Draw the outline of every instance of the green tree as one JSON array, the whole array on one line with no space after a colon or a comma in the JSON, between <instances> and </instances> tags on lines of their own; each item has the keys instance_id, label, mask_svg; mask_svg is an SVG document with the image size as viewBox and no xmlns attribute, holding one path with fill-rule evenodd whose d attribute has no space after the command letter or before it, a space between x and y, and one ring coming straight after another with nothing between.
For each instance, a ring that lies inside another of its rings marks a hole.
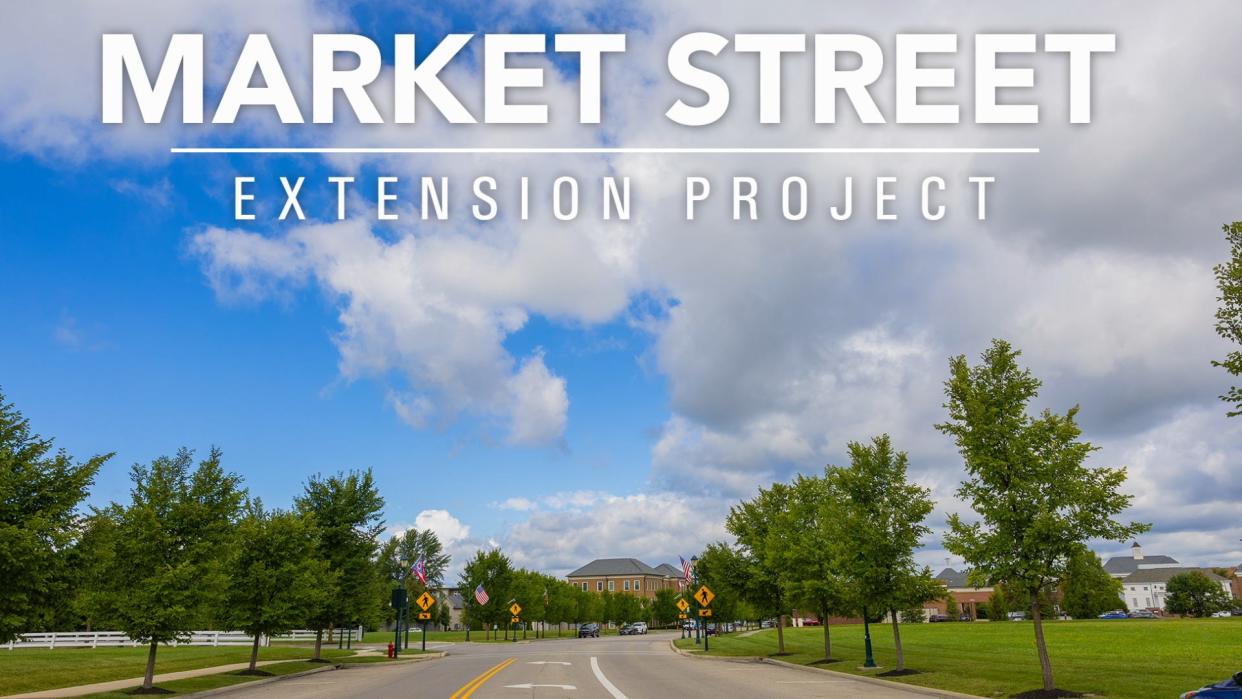
<instances>
[{"instance_id":1,"label":"green tree","mask_svg":"<svg viewBox=\"0 0 1242 699\"><path fill-rule=\"evenodd\" d=\"M120 514L116 535L115 570L99 582L112 595L116 622L129 637L150 645L143 688L151 689L158 645L187 637L196 626L205 625L222 606L229 578L227 564L235 539L235 531L245 496L240 476L223 471L220 450L214 449L195 467L191 450L181 449L175 457L158 457L148 466L136 464L131 469L131 503Z\"/></svg>"},{"instance_id":2,"label":"green tree","mask_svg":"<svg viewBox=\"0 0 1242 699\"><path fill-rule=\"evenodd\" d=\"M914 553L931 530L923 523L934 507L929 490L907 481L907 453L894 451L888 434L873 438L870 445L853 442L848 445L850 467L829 469L828 480L835 481L842 500L840 507L827 510L825 517L842 517L841 564L849 573L855 599L870 610L887 611L891 618L896 658L895 672L905 671L905 662L899 627L899 614L941 596L943 589L933 578L929 568L915 564Z\"/></svg>"},{"instance_id":3,"label":"green tree","mask_svg":"<svg viewBox=\"0 0 1242 699\"><path fill-rule=\"evenodd\" d=\"M801 609L813 611L821 621L824 641L824 662L832 662L830 617L848 614L855 610L843 564L844 511L841 494L834 479L823 476L809 476L798 475L790 489L789 507L778 518L770 535L769 551L791 604Z\"/></svg>"},{"instance_id":4,"label":"green tree","mask_svg":"<svg viewBox=\"0 0 1242 699\"><path fill-rule=\"evenodd\" d=\"M375 559L379 547L378 538L383 528L382 513L384 502L375 484L370 469L361 472L353 471L328 477L314 476L306 483L303 494L295 499L295 511L309 518L314 527L318 544L317 557L327 563L327 573L320 582L325 592L322 603L308 617L309 627L317 631L313 660L320 661L323 633L325 629L378 620L381 608L381 590L387 586Z\"/></svg>"},{"instance_id":5,"label":"green tree","mask_svg":"<svg viewBox=\"0 0 1242 699\"><path fill-rule=\"evenodd\" d=\"M1122 583L1107 572L1096 554L1085 547L1071 556L1067 567L1063 586L1062 605L1067 614L1074 618L1090 619L1110 610L1116 609L1122 597Z\"/></svg>"},{"instance_id":6,"label":"green tree","mask_svg":"<svg viewBox=\"0 0 1242 699\"><path fill-rule=\"evenodd\" d=\"M1122 541L1149 529L1149 525L1113 519L1128 507L1132 498L1119 492L1126 477L1125 469L1089 468L1084 462L1097 447L1080 439L1081 431L1076 423L1077 405L1063 415L1046 410L1034 418L1027 413L1029 402L1038 395L1040 381L1016 362L1021 353L1002 340L994 340L979 366L971 367L963 355L952 359L945 388L949 420L936 427L954 438L968 474L956 494L970 505L981 520L970 524L953 514L944 543L949 551L964 558L976 573L1024 594L1032 605L1036 645L1046 692L1055 690L1038 601L1042 593L1056 588L1063 581L1070 557L1090 539Z\"/></svg>"},{"instance_id":7,"label":"green tree","mask_svg":"<svg viewBox=\"0 0 1242 699\"><path fill-rule=\"evenodd\" d=\"M467 562L463 569L460 581L460 587L463 591L463 616L473 622L479 622L486 631L485 639L495 624L507 628L508 618L508 600L512 598L512 586L514 570L510 560L498 548L487 551L477 551L474 558ZM475 589L479 584L483 586L488 596L488 603L480 606L474 596Z\"/></svg>"},{"instance_id":8,"label":"green tree","mask_svg":"<svg viewBox=\"0 0 1242 699\"><path fill-rule=\"evenodd\" d=\"M53 442L32 432L28 421L0 392L0 581L0 643L12 640L20 633L38 630L47 625L49 613L69 597L72 572L66 565L68 553L76 537L81 517L78 509L99 469L112 455L99 455L78 464L63 450L53 451Z\"/></svg>"},{"instance_id":9,"label":"green tree","mask_svg":"<svg viewBox=\"0 0 1242 699\"><path fill-rule=\"evenodd\" d=\"M678 597L677 591L670 588L664 588L656 591L654 600L650 609L651 619L654 625L667 626L675 623L678 619L679 611L676 605Z\"/></svg>"},{"instance_id":10,"label":"green tree","mask_svg":"<svg viewBox=\"0 0 1242 699\"><path fill-rule=\"evenodd\" d=\"M115 598L106 586L100 586L99 581L104 580L117 569L116 556L118 530L123 508L115 502L106 507L95 510L83 520L80 538L70 551L71 562L73 595L70 602L72 612L88 631L116 625Z\"/></svg>"},{"instance_id":11,"label":"green tree","mask_svg":"<svg viewBox=\"0 0 1242 699\"><path fill-rule=\"evenodd\" d=\"M1167 584L1166 608L1169 613L1199 617L1205 617L1222 610L1229 609L1232 605L1232 599L1219 582L1212 580L1202 572L1197 570L1180 574L1171 578Z\"/></svg>"},{"instance_id":12,"label":"green tree","mask_svg":"<svg viewBox=\"0 0 1242 699\"><path fill-rule=\"evenodd\" d=\"M265 511L260 501L255 500L239 523L237 530L237 545L229 562L229 578L224 619L228 627L243 630L254 637L248 672L255 673L261 636L283 634L304 624L314 611L325 603L328 594L321 582L331 575L327 562L317 557L316 531L307 519L295 513L280 511Z\"/></svg>"},{"instance_id":13,"label":"green tree","mask_svg":"<svg viewBox=\"0 0 1242 699\"><path fill-rule=\"evenodd\" d=\"M1230 248L1230 259L1214 267L1214 271L1219 292L1215 329L1219 336L1231 343L1236 348L1226 354L1225 360L1213 361L1213 365L1223 368L1235 377L1242 376L1242 221L1224 225L1222 228ZM1242 415L1242 387L1233 386L1220 398L1232 405L1227 414L1231 417Z\"/></svg>"},{"instance_id":14,"label":"green tree","mask_svg":"<svg viewBox=\"0 0 1242 699\"><path fill-rule=\"evenodd\" d=\"M778 654L786 654L784 636L785 616L790 611L786 590L781 581L780 563L776 550L780 535L776 522L788 512L791 488L785 484L777 483L766 489L760 489L756 497L732 507L726 521L726 530L736 538L734 551L740 559L736 579L732 582L742 599L753 605L760 616L777 618Z\"/></svg>"}]
</instances>

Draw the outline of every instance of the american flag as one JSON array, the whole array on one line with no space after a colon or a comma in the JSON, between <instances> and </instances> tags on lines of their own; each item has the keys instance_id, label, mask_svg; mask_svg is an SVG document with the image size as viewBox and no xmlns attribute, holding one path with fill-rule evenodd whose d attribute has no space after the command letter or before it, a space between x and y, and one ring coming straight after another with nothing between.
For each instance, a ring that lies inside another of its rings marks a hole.
<instances>
[{"instance_id":1,"label":"american flag","mask_svg":"<svg viewBox=\"0 0 1242 699\"><path fill-rule=\"evenodd\" d=\"M427 573L425 563L425 558L420 556L420 557L411 568L411 573L418 577L421 584L426 585L427 581Z\"/></svg>"},{"instance_id":2,"label":"american flag","mask_svg":"<svg viewBox=\"0 0 1242 699\"><path fill-rule=\"evenodd\" d=\"M692 576L691 565L684 558L679 556L684 575L684 579L687 583L691 580Z\"/></svg>"},{"instance_id":3,"label":"american flag","mask_svg":"<svg viewBox=\"0 0 1242 699\"><path fill-rule=\"evenodd\" d=\"M488 603L489 598L482 584L481 584L475 588L474 594L475 598L481 606Z\"/></svg>"}]
</instances>

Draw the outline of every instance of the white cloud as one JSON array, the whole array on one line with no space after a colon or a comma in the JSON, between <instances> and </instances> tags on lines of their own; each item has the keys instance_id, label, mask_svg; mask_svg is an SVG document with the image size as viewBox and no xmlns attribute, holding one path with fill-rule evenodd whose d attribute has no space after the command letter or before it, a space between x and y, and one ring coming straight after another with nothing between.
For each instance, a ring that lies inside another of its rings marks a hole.
<instances>
[{"instance_id":1,"label":"white cloud","mask_svg":"<svg viewBox=\"0 0 1242 699\"><path fill-rule=\"evenodd\" d=\"M538 508L538 504L530 499L522 497L511 497L492 505L498 509L518 511L531 511Z\"/></svg>"},{"instance_id":2,"label":"white cloud","mask_svg":"<svg viewBox=\"0 0 1242 699\"><path fill-rule=\"evenodd\" d=\"M434 532L445 547L450 548L469 537L470 527L464 524L446 510L436 509L423 510L416 516L414 526L420 530L430 529Z\"/></svg>"},{"instance_id":3,"label":"white cloud","mask_svg":"<svg viewBox=\"0 0 1242 699\"><path fill-rule=\"evenodd\" d=\"M619 496L597 493L589 507L534 512L524 521L510 527L501 542L503 549L517 565L562 575L596 558L615 557L635 557L653 566L665 562L676 562L678 554L688 556L701 551L706 544L728 538L722 526L728 503L718 499L698 499L665 492ZM582 502L581 498L570 496L567 500Z\"/></svg>"}]
</instances>

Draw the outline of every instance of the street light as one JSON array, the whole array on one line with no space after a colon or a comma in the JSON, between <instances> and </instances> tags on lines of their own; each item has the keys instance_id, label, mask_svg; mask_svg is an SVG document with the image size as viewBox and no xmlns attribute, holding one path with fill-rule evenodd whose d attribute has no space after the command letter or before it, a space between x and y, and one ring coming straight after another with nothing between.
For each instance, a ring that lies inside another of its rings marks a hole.
<instances>
[{"instance_id":1,"label":"street light","mask_svg":"<svg viewBox=\"0 0 1242 699\"><path fill-rule=\"evenodd\" d=\"M702 644L701 635L701 619L704 618L700 615L694 619L696 645ZM692 583L692 587L698 585L697 568L697 556L692 556L691 561ZM701 610L701 605L697 605L699 610Z\"/></svg>"},{"instance_id":2,"label":"street light","mask_svg":"<svg viewBox=\"0 0 1242 699\"><path fill-rule=\"evenodd\" d=\"M399 584L399 588L393 593L393 604L397 611L396 625L394 632L394 658L399 657L399 653L402 647L401 631L403 618L408 607L408 594L405 588L404 581L409 567L408 560L402 558L397 561L399 566L395 577ZM408 627L406 642L408 646Z\"/></svg>"},{"instance_id":3,"label":"street light","mask_svg":"<svg viewBox=\"0 0 1242 699\"><path fill-rule=\"evenodd\" d=\"M872 651L872 644L869 626L869 619L867 607L863 605L864 627L865 649L865 657L864 668L877 668Z\"/></svg>"}]
</instances>

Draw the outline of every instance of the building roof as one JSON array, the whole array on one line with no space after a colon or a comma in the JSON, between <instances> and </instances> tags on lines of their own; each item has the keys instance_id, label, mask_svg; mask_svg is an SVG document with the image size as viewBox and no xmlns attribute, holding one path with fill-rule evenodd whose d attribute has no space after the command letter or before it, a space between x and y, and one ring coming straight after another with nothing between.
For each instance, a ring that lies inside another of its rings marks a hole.
<instances>
[{"instance_id":1,"label":"building roof","mask_svg":"<svg viewBox=\"0 0 1242 699\"><path fill-rule=\"evenodd\" d=\"M934 577L950 588L962 588L969 587L966 572L960 572L952 568L946 568Z\"/></svg>"},{"instance_id":2,"label":"building roof","mask_svg":"<svg viewBox=\"0 0 1242 699\"><path fill-rule=\"evenodd\" d=\"M637 559L631 558L615 558L611 559L597 559L568 574L567 577L627 576L632 575L647 575L663 577L664 573L657 570Z\"/></svg>"},{"instance_id":3,"label":"building roof","mask_svg":"<svg viewBox=\"0 0 1242 699\"><path fill-rule=\"evenodd\" d=\"M1202 573L1211 580L1219 582L1227 582L1226 578L1221 577L1210 570L1191 567L1173 567L1169 568L1145 568L1137 570L1123 579L1123 584L1148 583L1166 583L1175 576L1186 573L1197 571Z\"/></svg>"},{"instance_id":4,"label":"building roof","mask_svg":"<svg viewBox=\"0 0 1242 699\"><path fill-rule=\"evenodd\" d=\"M680 578L684 576L684 572L680 569L668 563L663 563L655 567L655 570L668 577Z\"/></svg>"},{"instance_id":5,"label":"building roof","mask_svg":"<svg viewBox=\"0 0 1242 699\"><path fill-rule=\"evenodd\" d=\"M1140 565L1166 565L1171 564L1176 565L1180 562L1168 556L1160 555L1146 555L1139 559L1129 556L1117 556L1109 558L1103 567L1107 573L1119 575L1131 574L1138 570Z\"/></svg>"}]
</instances>

